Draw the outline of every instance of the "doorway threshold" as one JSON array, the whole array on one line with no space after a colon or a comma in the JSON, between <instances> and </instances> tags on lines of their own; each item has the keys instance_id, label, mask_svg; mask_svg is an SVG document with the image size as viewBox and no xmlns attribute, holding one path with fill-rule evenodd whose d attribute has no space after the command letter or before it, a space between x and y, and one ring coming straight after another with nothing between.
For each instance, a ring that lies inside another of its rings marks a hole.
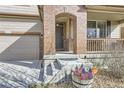
<instances>
[{"instance_id":1,"label":"doorway threshold","mask_svg":"<svg viewBox=\"0 0 124 93\"><path fill-rule=\"evenodd\" d=\"M73 51L57 51L55 56L56 56L57 59L62 59L66 60L64 59L68 60L67 59L71 60L75 60L76 58L76 60L80 57L78 55L73 53Z\"/></svg>"},{"instance_id":2,"label":"doorway threshold","mask_svg":"<svg viewBox=\"0 0 124 93\"><path fill-rule=\"evenodd\" d=\"M56 54L74 54L73 51L57 51Z\"/></svg>"}]
</instances>

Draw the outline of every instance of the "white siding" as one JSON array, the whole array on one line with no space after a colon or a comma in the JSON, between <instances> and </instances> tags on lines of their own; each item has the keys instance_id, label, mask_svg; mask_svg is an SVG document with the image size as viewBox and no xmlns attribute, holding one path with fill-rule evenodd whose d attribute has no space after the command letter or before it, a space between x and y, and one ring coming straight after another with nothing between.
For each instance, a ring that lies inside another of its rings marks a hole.
<instances>
[{"instance_id":1,"label":"white siding","mask_svg":"<svg viewBox=\"0 0 124 93\"><path fill-rule=\"evenodd\" d=\"M121 37L120 32L120 26L119 22L113 21L111 23L112 27L111 30L112 30L111 34L111 38L120 38Z\"/></svg>"}]
</instances>

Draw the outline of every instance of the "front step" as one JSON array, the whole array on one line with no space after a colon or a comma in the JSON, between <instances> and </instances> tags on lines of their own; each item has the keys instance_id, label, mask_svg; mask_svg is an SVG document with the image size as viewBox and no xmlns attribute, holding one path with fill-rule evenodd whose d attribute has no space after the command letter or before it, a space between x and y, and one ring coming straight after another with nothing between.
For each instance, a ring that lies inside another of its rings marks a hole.
<instances>
[{"instance_id":1,"label":"front step","mask_svg":"<svg viewBox=\"0 0 124 93\"><path fill-rule=\"evenodd\" d=\"M43 59L46 60L50 60L63 59L67 59L71 60L72 59L85 58L86 56L86 54L57 54L53 55L44 55Z\"/></svg>"},{"instance_id":2,"label":"front step","mask_svg":"<svg viewBox=\"0 0 124 93\"><path fill-rule=\"evenodd\" d=\"M105 56L110 57L110 56L109 52L108 54L104 53L99 54L97 53L98 54L93 53L81 54L72 54L64 53L66 54L62 53L57 53L54 55L44 55L43 59L46 60L52 60L61 59L72 60L70 59L74 60L79 58L83 59L87 59L85 58L90 59L94 58L97 59L103 59Z\"/></svg>"},{"instance_id":3,"label":"front step","mask_svg":"<svg viewBox=\"0 0 124 93\"><path fill-rule=\"evenodd\" d=\"M58 59L78 59L79 57L79 55L73 54L57 54L54 56Z\"/></svg>"}]
</instances>

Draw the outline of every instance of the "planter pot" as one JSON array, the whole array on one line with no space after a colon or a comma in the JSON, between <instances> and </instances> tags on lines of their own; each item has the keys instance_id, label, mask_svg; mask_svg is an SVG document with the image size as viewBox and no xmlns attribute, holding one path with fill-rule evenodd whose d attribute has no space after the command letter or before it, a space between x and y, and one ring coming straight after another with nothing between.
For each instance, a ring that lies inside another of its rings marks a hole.
<instances>
[{"instance_id":1,"label":"planter pot","mask_svg":"<svg viewBox=\"0 0 124 93\"><path fill-rule=\"evenodd\" d=\"M72 82L74 86L74 87L79 88L90 88L93 82L93 79L85 80L80 80L76 75L72 74Z\"/></svg>"}]
</instances>

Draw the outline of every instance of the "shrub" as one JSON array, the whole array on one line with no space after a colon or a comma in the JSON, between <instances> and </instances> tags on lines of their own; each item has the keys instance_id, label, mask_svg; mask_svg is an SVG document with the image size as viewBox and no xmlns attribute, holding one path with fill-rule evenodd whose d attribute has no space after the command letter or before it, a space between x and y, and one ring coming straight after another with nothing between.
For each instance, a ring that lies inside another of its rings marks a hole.
<instances>
[{"instance_id":1,"label":"shrub","mask_svg":"<svg viewBox=\"0 0 124 93\"><path fill-rule=\"evenodd\" d=\"M111 73L111 75L115 77L115 78L119 78L119 79L123 77L124 73L124 55L123 51L124 47L123 49L122 44L120 44L112 45L114 44L110 45L109 49L110 48L109 50L110 54L109 58L110 57L107 61L107 63L109 70Z\"/></svg>"}]
</instances>

